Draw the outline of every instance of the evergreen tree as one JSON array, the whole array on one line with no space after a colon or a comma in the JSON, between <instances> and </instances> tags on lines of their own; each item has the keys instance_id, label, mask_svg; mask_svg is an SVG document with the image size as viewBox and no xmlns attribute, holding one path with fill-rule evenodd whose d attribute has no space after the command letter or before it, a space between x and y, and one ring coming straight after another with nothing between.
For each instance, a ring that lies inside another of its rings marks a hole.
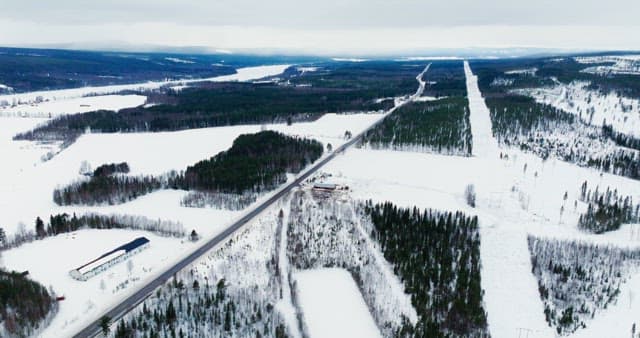
<instances>
[{"instance_id":1,"label":"evergreen tree","mask_svg":"<svg viewBox=\"0 0 640 338\"><path fill-rule=\"evenodd\" d=\"M110 331L111 319L109 316L102 316L100 320L100 327L104 336L107 337Z\"/></svg>"},{"instance_id":2,"label":"evergreen tree","mask_svg":"<svg viewBox=\"0 0 640 338\"><path fill-rule=\"evenodd\" d=\"M38 237L42 238L46 236L45 225L44 223L40 217L37 217L35 222L35 226L36 234Z\"/></svg>"},{"instance_id":3,"label":"evergreen tree","mask_svg":"<svg viewBox=\"0 0 640 338\"><path fill-rule=\"evenodd\" d=\"M6 233L5 233L4 229L0 227L0 248L6 245L7 243Z\"/></svg>"}]
</instances>

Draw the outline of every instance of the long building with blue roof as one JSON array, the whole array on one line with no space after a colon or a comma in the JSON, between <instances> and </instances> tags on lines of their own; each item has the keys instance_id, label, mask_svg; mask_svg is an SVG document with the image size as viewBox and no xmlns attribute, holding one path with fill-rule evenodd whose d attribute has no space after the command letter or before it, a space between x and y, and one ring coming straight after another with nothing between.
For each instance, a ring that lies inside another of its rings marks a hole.
<instances>
[{"instance_id":1,"label":"long building with blue roof","mask_svg":"<svg viewBox=\"0 0 640 338\"><path fill-rule=\"evenodd\" d=\"M146 237L138 237L132 241L114 249L87 263L69 272L74 279L85 281L94 276L106 270L110 267L125 260L135 254L147 248L150 242Z\"/></svg>"}]
</instances>

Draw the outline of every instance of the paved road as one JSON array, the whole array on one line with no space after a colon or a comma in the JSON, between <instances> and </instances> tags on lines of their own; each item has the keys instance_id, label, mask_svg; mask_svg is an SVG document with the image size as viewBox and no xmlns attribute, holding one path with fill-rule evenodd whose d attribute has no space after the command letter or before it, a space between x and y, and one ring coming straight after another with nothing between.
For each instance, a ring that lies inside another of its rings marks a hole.
<instances>
[{"instance_id":1,"label":"paved road","mask_svg":"<svg viewBox=\"0 0 640 338\"><path fill-rule=\"evenodd\" d=\"M384 117L383 116L362 132L351 139L298 176L295 180L287 185L267 200L261 203L212 239L208 241L189 255L154 279L123 301L104 314L114 321L121 318L127 313L141 303L155 291L159 287L166 283L171 277L191 264L196 260L218 245L224 242L228 239L238 230L294 188L302 183L310 176L338 155L360 140L364 134L382 121ZM425 87L425 82L422 78L429 68L430 63L416 78L420 85L416 93L407 99L400 102L386 113L385 117L406 103L411 101L422 95ZM100 319L97 319L79 332L73 337L93 337L101 333Z\"/></svg>"}]
</instances>

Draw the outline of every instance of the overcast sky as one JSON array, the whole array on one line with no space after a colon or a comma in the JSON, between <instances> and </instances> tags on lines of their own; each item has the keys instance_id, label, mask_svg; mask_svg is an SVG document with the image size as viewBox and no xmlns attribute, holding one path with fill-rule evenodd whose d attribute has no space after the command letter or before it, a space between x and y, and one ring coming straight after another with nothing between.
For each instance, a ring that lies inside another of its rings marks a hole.
<instances>
[{"instance_id":1,"label":"overcast sky","mask_svg":"<svg viewBox=\"0 0 640 338\"><path fill-rule=\"evenodd\" d=\"M481 0L324 0L320 1L284 0L106 0L99 1L73 0L43 1L39 0L3 0L0 16L0 45L27 45L68 44L104 47L124 45L197 46L225 49L279 49L320 53L366 53L414 51L431 48L486 47L532 47L598 49L640 49L640 0Z\"/></svg>"}]
</instances>

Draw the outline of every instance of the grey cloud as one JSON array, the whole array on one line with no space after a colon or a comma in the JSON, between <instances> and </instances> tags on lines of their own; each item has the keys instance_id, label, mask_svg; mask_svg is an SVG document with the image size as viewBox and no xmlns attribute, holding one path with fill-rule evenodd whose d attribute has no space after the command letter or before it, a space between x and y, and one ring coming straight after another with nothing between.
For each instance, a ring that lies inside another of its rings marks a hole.
<instances>
[{"instance_id":1,"label":"grey cloud","mask_svg":"<svg viewBox=\"0 0 640 338\"><path fill-rule=\"evenodd\" d=\"M96 24L150 22L167 22L183 25L204 25L261 26L281 28L320 29L366 28L482 25L635 25L640 8L640 0L609 0L605 2L590 0L538 0L532 1L510 0L421 0L329 0L319 1L273 0L216 0L212 1L180 0L123 0L101 1L71 0L46 1L30 0L8 0L0 12L0 19L27 20L44 23L69 24Z\"/></svg>"}]
</instances>

